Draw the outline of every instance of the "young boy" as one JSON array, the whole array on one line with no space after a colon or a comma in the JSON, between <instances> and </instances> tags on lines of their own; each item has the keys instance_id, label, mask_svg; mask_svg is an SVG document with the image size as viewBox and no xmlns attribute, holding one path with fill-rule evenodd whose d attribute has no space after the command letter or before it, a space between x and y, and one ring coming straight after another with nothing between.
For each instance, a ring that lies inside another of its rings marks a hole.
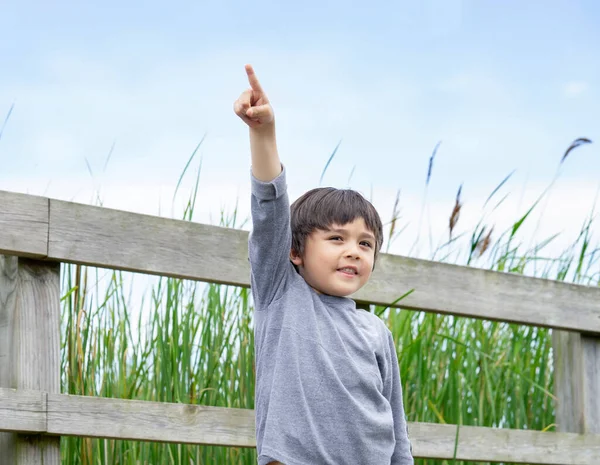
<instances>
[{"instance_id":1,"label":"young boy","mask_svg":"<svg viewBox=\"0 0 600 465\"><path fill-rule=\"evenodd\" d=\"M259 465L354 465L413 464L404 411L397 355L391 333L381 320L371 313L357 309L354 301L347 297L366 285L382 243L382 223L371 203L354 191L328 188L310 190L290 207L286 187L286 172L278 157L273 110L251 66L245 65L250 86L234 104L235 113L249 126L252 162L251 207L253 226L249 241L249 252L255 323L256 386L255 397L257 451Z\"/></svg>"}]
</instances>

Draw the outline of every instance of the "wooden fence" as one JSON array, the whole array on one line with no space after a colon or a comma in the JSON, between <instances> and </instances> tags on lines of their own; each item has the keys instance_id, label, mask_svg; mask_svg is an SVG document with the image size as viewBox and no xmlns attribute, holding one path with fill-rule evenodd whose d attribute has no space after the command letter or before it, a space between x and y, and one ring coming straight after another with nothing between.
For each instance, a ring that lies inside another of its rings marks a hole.
<instances>
[{"instance_id":1,"label":"wooden fence","mask_svg":"<svg viewBox=\"0 0 600 465\"><path fill-rule=\"evenodd\" d=\"M248 447L255 447L253 410L64 395L60 393L60 302L59 275L61 262L248 287L247 232L78 204L46 198L0 191L0 272L0 432L0 465L59 465L59 436L70 436ZM600 465L600 287L590 287L383 254L369 284L354 296L358 302L395 306L398 296L414 289L401 303L402 308L553 328L553 345L558 433L423 423L409 423L415 457L520 463L584 465Z\"/></svg>"}]
</instances>

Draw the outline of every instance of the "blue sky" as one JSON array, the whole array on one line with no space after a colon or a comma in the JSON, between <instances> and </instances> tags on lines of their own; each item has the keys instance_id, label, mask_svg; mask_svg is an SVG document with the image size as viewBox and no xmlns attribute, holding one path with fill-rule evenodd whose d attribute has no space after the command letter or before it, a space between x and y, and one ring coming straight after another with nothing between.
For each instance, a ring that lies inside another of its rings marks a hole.
<instances>
[{"instance_id":1,"label":"blue sky","mask_svg":"<svg viewBox=\"0 0 600 465\"><path fill-rule=\"evenodd\" d=\"M392 2L158 2L83 4L79 2L4 2L0 7L0 120L15 106L0 139L0 188L89 203L98 195L108 207L177 217L194 180L188 175L174 207L171 202L176 183L194 147L207 134L199 153L203 160L197 221L213 221L221 208L232 210L238 197L241 214L248 212L249 161L247 129L232 111L232 103L247 86L243 65L252 62L275 109L281 158L288 168L291 198L316 185L328 157L340 140L341 145L322 184L356 188L372 199L384 219L389 219L397 189L401 189L402 223L408 228L391 250L405 254L417 235L428 160L434 146L441 140L427 196L426 226L443 238L458 186L463 183L464 208L458 230L469 231L482 215L482 204L493 189L512 169L517 171L502 191L510 194L503 206L485 219L498 230L518 218L551 181L564 150L579 136L596 142L574 151L562 168L538 232L540 239L564 230L562 244L569 244L592 207L600 179L600 87L600 6L594 1L494 1L428 0ZM105 161L113 144L115 148L105 169Z\"/></svg>"}]
</instances>

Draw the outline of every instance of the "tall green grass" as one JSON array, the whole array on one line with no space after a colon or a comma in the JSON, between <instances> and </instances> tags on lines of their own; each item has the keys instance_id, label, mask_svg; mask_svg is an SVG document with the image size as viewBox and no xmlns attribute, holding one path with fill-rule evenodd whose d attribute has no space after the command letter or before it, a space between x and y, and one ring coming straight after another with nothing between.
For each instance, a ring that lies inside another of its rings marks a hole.
<instances>
[{"instance_id":1,"label":"tall green grass","mask_svg":"<svg viewBox=\"0 0 600 465\"><path fill-rule=\"evenodd\" d=\"M169 278L158 279L140 309L128 309L128 274L65 264L63 268L62 333L62 388L64 393L230 407L253 408L254 370L252 307L249 290L227 286L209 285ZM410 421L549 430L554 428L552 353L550 332L545 329L379 307L371 307L390 327L396 341L404 390L406 412ZM530 210L493 241L481 222L475 227L468 245L466 265L482 254L487 254L489 268L599 286L598 247L593 244L594 211L586 220L576 241L557 257L541 257L546 241L526 250L519 241L519 229L540 203L536 201ZM61 452L63 465L206 464L256 464L256 452L252 449L178 445L74 438L62 438ZM436 250L436 259L447 260L456 241L452 238ZM191 221L196 195L190 199L184 217ZM418 459L418 464L447 464L455 461ZM393 213L389 233L393 240L396 217ZM459 191L454 210L462 208ZM231 215L228 226L234 226L237 219Z\"/></svg>"}]
</instances>

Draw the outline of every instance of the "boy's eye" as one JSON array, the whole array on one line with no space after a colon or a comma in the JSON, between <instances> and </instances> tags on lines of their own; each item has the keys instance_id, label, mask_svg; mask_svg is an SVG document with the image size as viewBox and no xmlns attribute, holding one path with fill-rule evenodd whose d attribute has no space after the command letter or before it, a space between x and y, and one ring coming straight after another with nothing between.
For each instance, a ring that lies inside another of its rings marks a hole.
<instances>
[{"instance_id":1,"label":"boy's eye","mask_svg":"<svg viewBox=\"0 0 600 465\"><path fill-rule=\"evenodd\" d=\"M370 242L366 241L363 241L360 243L368 247L372 247L372 244Z\"/></svg>"},{"instance_id":2,"label":"boy's eye","mask_svg":"<svg viewBox=\"0 0 600 465\"><path fill-rule=\"evenodd\" d=\"M331 239L329 240L339 240L337 239L341 240L343 238L340 236L333 236L329 238Z\"/></svg>"}]
</instances>

